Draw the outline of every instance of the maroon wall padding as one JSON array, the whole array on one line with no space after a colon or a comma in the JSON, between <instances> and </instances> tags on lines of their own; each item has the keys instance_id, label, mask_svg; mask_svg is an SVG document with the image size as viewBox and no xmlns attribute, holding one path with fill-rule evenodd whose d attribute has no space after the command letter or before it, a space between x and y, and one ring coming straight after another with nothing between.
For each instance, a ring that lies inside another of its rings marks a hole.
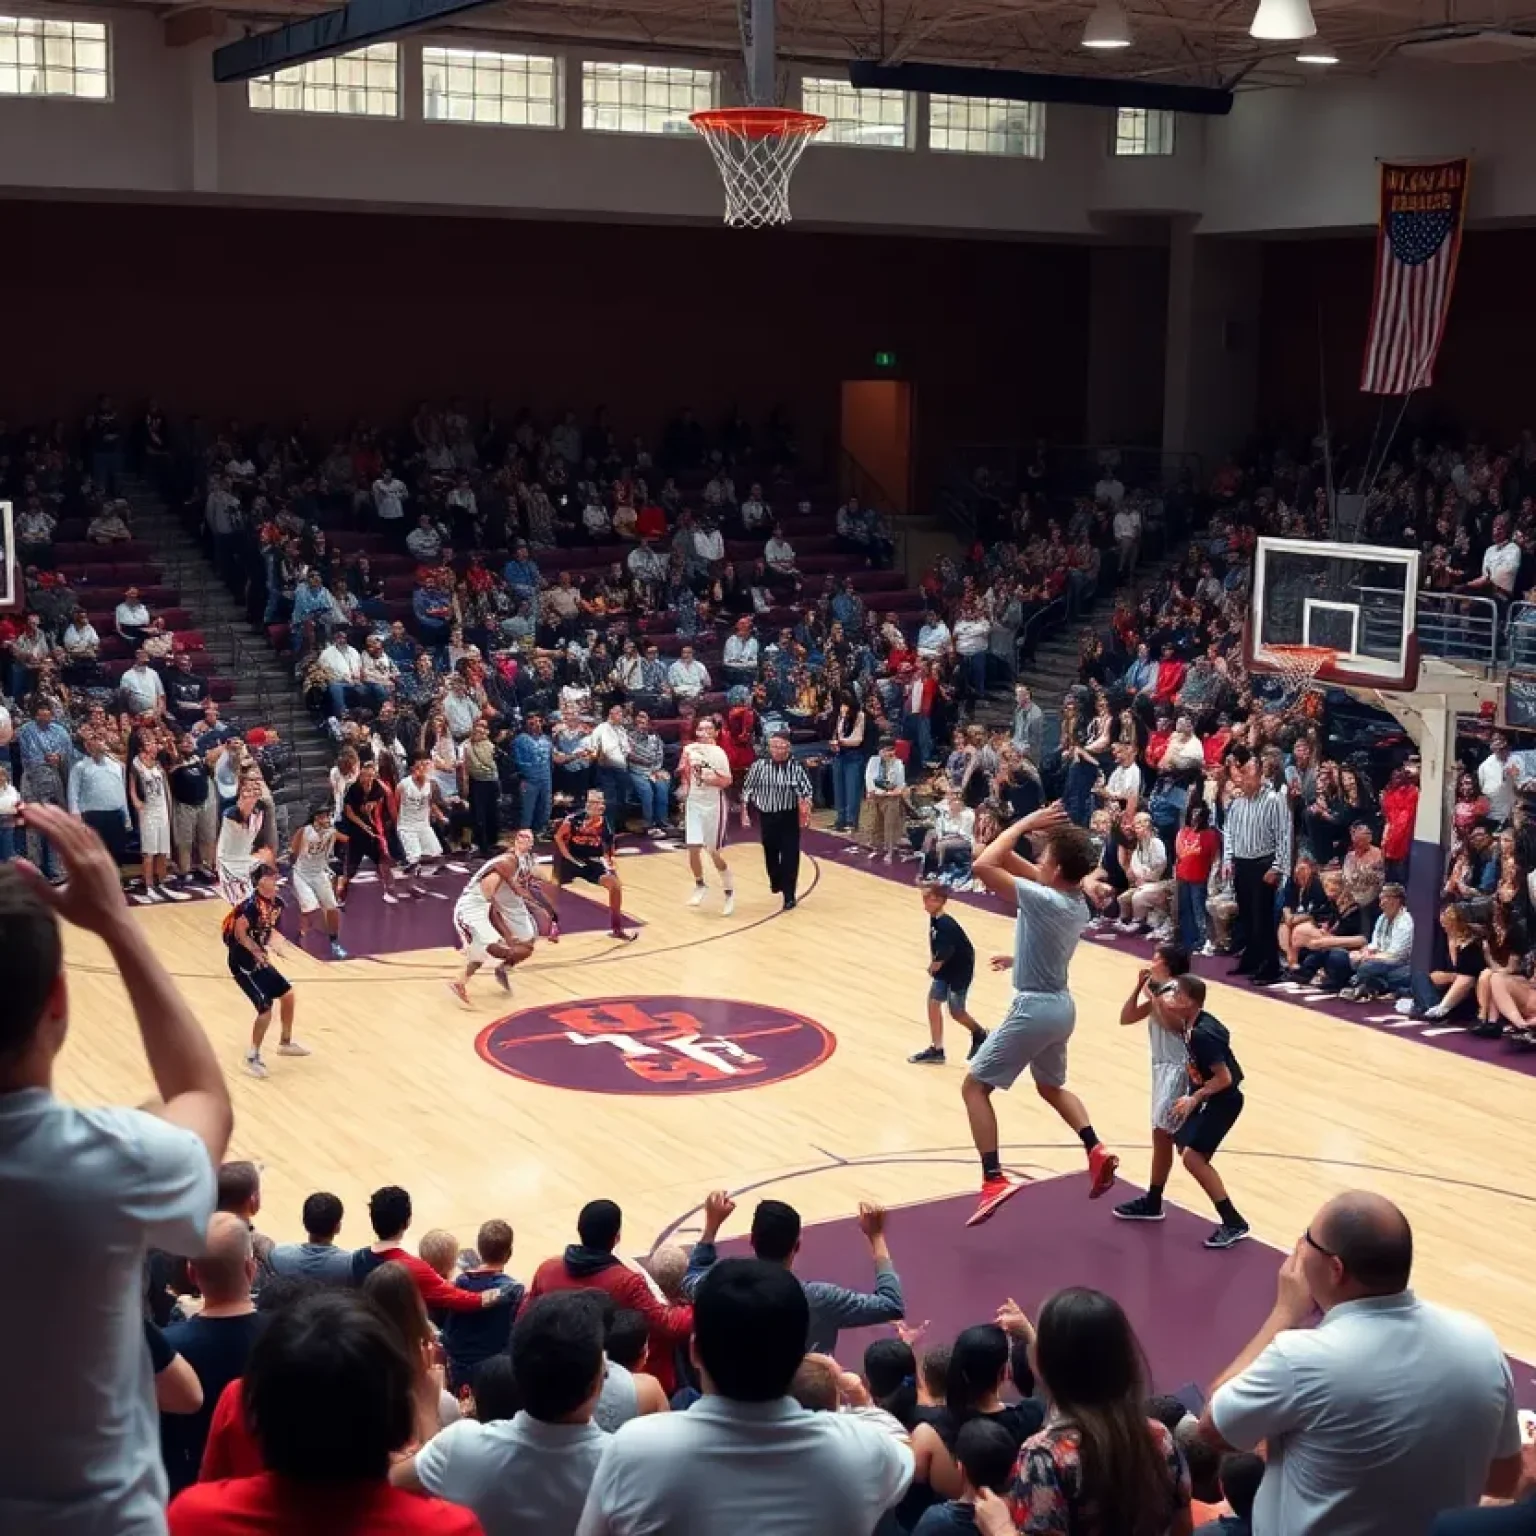
<instances>
[{"instance_id":1,"label":"maroon wall padding","mask_svg":"<svg viewBox=\"0 0 1536 1536\"><path fill-rule=\"evenodd\" d=\"M919 468L930 478L947 443L1041 436L1080 441L1087 385L1087 249L1064 244L464 218L65 202L8 202L0 271L16 301L8 309L0 408L11 420L77 414L97 388L133 403L155 394L170 408L195 404L210 416L286 419L305 412L326 426L354 416L400 420L416 398L489 400L499 408L607 404L616 426L651 434L682 403L709 420L736 404L757 419L782 400L814 459L836 438L841 380L871 375L876 350L895 351L901 374L915 381Z\"/></svg>"},{"instance_id":2,"label":"maroon wall padding","mask_svg":"<svg viewBox=\"0 0 1536 1536\"><path fill-rule=\"evenodd\" d=\"M1381 406L1380 397L1361 395L1359 381L1372 297L1375 256L1375 236L1271 242L1264 249L1259 419L1268 429L1315 431L1319 416L1319 309L1323 320L1323 351L1330 415L1343 431L1369 435ZM1530 275L1536 268L1536 230L1469 231L1464 240L1448 321L1431 388L1411 400L1407 422L1483 430L1498 444L1510 444L1523 427L1536 424L1536 391L1532 360L1536 355L1536 301ZM1395 417L1401 400L1388 401L1386 425Z\"/></svg>"}]
</instances>

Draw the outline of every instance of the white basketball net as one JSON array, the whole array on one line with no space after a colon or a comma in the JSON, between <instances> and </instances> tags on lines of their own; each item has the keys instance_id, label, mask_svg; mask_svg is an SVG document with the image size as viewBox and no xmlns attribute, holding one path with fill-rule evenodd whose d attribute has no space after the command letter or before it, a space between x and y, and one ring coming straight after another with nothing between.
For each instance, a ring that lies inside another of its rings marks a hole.
<instances>
[{"instance_id":1,"label":"white basketball net","mask_svg":"<svg viewBox=\"0 0 1536 1536\"><path fill-rule=\"evenodd\" d=\"M1300 701L1303 696L1314 689L1321 690L1315 679L1322 667L1333 662L1338 654L1334 649L1320 647L1271 645L1267 648L1282 686L1284 706L1288 707Z\"/></svg>"},{"instance_id":2,"label":"white basketball net","mask_svg":"<svg viewBox=\"0 0 1536 1536\"><path fill-rule=\"evenodd\" d=\"M787 115L784 128L765 132L760 124L732 121L728 112L700 114L693 124L707 143L721 175L726 195L724 222L734 227L757 228L791 222L789 194L791 177L801 155L825 125L825 120L802 114Z\"/></svg>"}]
</instances>

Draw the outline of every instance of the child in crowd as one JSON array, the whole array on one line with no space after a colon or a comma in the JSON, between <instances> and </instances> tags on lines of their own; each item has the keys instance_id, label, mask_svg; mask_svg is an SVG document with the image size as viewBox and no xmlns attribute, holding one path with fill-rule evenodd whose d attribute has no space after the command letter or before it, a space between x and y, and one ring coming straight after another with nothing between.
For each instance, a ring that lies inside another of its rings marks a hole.
<instances>
[{"instance_id":1,"label":"child in crowd","mask_svg":"<svg viewBox=\"0 0 1536 1536\"><path fill-rule=\"evenodd\" d=\"M913 1064L943 1064L946 1058L943 1042L943 1008L947 1003L951 1017L969 1031L971 1039L966 1059L973 1057L989 1034L966 1010L966 998L974 975L975 953L972 943L957 921L946 912L949 892L942 886L931 884L924 887L922 901L929 916L930 962L928 972L931 978L927 1005L931 1044L907 1058Z\"/></svg>"},{"instance_id":2,"label":"child in crowd","mask_svg":"<svg viewBox=\"0 0 1536 1536\"><path fill-rule=\"evenodd\" d=\"M930 1507L913 1527L913 1536L943 1536L955 1532L972 1532L977 1529L975 1508L978 1491L984 1489L1001 1497L1010 1490L1018 1449L1012 1436L998 1424L978 1416L964 1424L956 1437L954 1454L961 1473L961 1492L958 1498Z\"/></svg>"}]
</instances>

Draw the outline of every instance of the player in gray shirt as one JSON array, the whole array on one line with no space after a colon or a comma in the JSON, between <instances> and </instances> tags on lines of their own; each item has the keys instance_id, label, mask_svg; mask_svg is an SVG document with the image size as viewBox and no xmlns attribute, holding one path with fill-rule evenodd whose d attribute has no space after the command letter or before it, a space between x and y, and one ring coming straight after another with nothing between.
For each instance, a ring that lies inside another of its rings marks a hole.
<instances>
[{"instance_id":1,"label":"player in gray shirt","mask_svg":"<svg viewBox=\"0 0 1536 1536\"><path fill-rule=\"evenodd\" d=\"M1019 820L993 840L973 861L973 874L990 890L1015 904L1017 914L1012 962L1015 996L1008 1013L970 1063L962 1093L983 1170L982 1198L966 1225L982 1224L1022 1186L1002 1174L993 1091L1009 1089L1027 1067L1039 1094L1079 1136L1087 1152L1091 1177L1090 1198L1098 1198L1112 1186L1119 1160L1098 1139L1082 1101L1066 1088L1067 1045L1075 1026L1075 1004L1068 988L1068 966L1089 915L1082 898L1085 890L1101 901L1107 891L1088 832L1072 824L1059 801ZM1016 846L1027 835L1042 849L1037 863L1023 857ZM995 970L1007 967L1009 957L997 956L992 961Z\"/></svg>"}]
</instances>

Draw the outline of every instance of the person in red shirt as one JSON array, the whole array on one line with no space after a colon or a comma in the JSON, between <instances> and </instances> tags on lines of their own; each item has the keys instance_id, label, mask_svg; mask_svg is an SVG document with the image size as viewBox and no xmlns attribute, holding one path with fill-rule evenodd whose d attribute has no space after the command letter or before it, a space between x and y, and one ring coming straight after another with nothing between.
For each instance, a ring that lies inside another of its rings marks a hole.
<instances>
[{"instance_id":1,"label":"person in red shirt","mask_svg":"<svg viewBox=\"0 0 1536 1536\"><path fill-rule=\"evenodd\" d=\"M414 1426L412 1393L417 1374L403 1347L376 1310L355 1293L326 1289L275 1315L252 1349L245 1376L244 1400L266 1470L258 1475L194 1484L172 1501L167 1518L169 1536L485 1536L479 1519L467 1509L389 1486L390 1457L410 1442Z\"/></svg>"},{"instance_id":2,"label":"person in red shirt","mask_svg":"<svg viewBox=\"0 0 1536 1536\"><path fill-rule=\"evenodd\" d=\"M1419 786L1405 767L1393 769L1381 798L1384 821L1380 847L1385 861L1385 879L1401 884L1406 878L1419 798Z\"/></svg>"},{"instance_id":3,"label":"person in red shirt","mask_svg":"<svg viewBox=\"0 0 1536 1536\"><path fill-rule=\"evenodd\" d=\"M1192 794L1192 802L1187 811L1185 824L1178 833L1175 843L1176 904L1180 941L1190 953L1196 952L1206 940L1206 899L1207 883L1221 848L1221 835L1209 826L1209 807L1198 796L1198 787Z\"/></svg>"},{"instance_id":4,"label":"person in red shirt","mask_svg":"<svg viewBox=\"0 0 1536 1536\"><path fill-rule=\"evenodd\" d=\"M644 1274L628 1265L615 1253L621 1234L622 1213L618 1205L608 1200L595 1200L582 1207L577 1224L579 1243L567 1247L562 1255L545 1260L535 1272L528 1291L529 1302L551 1292L578 1289L599 1289L611 1296L617 1308L638 1311L647 1319L650 1369L670 1396L678 1384L673 1358L675 1349L692 1337L693 1307L669 1305L659 1298Z\"/></svg>"},{"instance_id":5,"label":"person in red shirt","mask_svg":"<svg viewBox=\"0 0 1536 1536\"><path fill-rule=\"evenodd\" d=\"M430 1310L457 1312L477 1311L483 1306L508 1305L508 1293L497 1290L478 1292L462 1290L448 1283L422 1259L400 1246L412 1220L411 1196L403 1188L387 1186L373 1192L369 1206L370 1221L379 1239L371 1247L358 1250L353 1256L352 1273L353 1284L359 1285L376 1269L391 1261L399 1262L410 1272L425 1303Z\"/></svg>"},{"instance_id":6,"label":"person in red shirt","mask_svg":"<svg viewBox=\"0 0 1536 1536\"><path fill-rule=\"evenodd\" d=\"M1158 680L1153 695L1154 703L1172 708L1177 695L1182 688L1187 674L1187 665L1177 658L1174 645L1169 643L1163 645L1158 666Z\"/></svg>"}]
</instances>

